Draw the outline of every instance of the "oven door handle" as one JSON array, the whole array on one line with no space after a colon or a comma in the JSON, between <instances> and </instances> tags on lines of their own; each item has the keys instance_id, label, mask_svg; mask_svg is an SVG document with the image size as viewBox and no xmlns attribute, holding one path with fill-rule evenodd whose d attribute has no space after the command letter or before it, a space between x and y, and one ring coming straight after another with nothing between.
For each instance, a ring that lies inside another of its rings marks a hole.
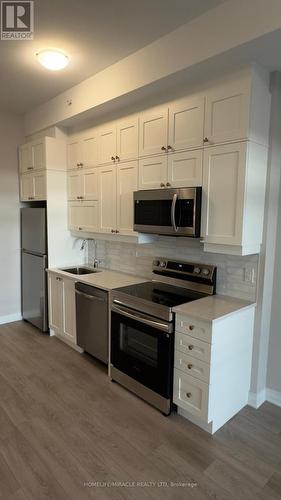
<instances>
[{"instance_id":1,"label":"oven door handle","mask_svg":"<svg viewBox=\"0 0 281 500\"><path fill-rule=\"evenodd\" d=\"M174 232L178 232L179 228L179 227L176 226L175 217L175 213L176 205L178 197L177 193L176 192L173 196L171 207L171 219L172 225Z\"/></svg>"},{"instance_id":2,"label":"oven door handle","mask_svg":"<svg viewBox=\"0 0 281 500\"><path fill-rule=\"evenodd\" d=\"M172 324L170 324L150 319L145 315L140 313L135 313L135 312L119 306L117 308L116 304L111 306L111 311L115 312L121 315L134 320L162 331L167 333L171 333L172 327L173 329Z\"/></svg>"}]
</instances>

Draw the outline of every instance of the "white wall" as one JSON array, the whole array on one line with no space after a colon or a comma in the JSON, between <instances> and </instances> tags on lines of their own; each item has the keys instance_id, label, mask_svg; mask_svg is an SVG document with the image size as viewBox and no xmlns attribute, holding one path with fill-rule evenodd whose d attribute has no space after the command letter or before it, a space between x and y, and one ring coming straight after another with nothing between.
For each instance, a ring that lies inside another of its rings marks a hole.
<instances>
[{"instance_id":1,"label":"white wall","mask_svg":"<svg viewBox=\"0 0 281 500\"><path fill-rule=\"evenodd\" d=\"M19 319L21 315L20 269L20 212L18 178L18 170L17 147L24 140L23 133L23 120L20 116L0 112L0 323L3 323L14 320Z\"/></svg>"}]
</instances>

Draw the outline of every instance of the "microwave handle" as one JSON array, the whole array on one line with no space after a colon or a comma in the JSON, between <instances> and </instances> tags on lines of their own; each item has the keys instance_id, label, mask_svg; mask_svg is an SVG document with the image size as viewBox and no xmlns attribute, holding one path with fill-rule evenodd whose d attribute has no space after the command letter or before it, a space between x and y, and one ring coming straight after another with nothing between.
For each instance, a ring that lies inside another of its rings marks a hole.
<instances>
[{"instance_id":1,"label":"microwave handle","mask_svg":"<svg viewBox=\"0 0 281 500\"><path fill-rule=\"evenodd\" d=\"M174 232L178 232L178 228L179 229L176 225L175 218L175 213L176 205L178 197L179 196L175 193L173 196L171 207L171 219Z\"/></svg>"}]
</instances>

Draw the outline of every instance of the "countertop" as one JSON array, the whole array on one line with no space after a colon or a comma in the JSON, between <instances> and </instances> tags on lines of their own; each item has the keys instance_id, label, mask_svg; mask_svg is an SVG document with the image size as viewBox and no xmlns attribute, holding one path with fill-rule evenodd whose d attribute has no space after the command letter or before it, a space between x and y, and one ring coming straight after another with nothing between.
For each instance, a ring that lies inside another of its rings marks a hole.
<instances>
[{"instance_id":1,"label":"countertop","mask_svg":"<svg viewBox=\"0 0 281 500\"><path fill-rule=\"evenodd\" d=\"M173 310L176 313L186 314L186 315L195 317L212 322L232 314L240 310L247 308L254 307L255 303L224 295L212 295L214 296L207 297L174 307Z\"/></svg>"},{"instance_id":2,"label":"countertop","mask_svg":"<svg viewBox=\"0 0 281 500\"><path fill-rule=\"evenodd\" d=\"M131 275L106 269L99 268L99 272L87 275L76 275L64 272L63 269L57 268L53 268L46 270L49 272L54 272L71 279L76 282L78 281L89 285L94 286L107 291L120 287L132 285L148 281L146 278ZM79 267L85 267L90 268L91 266L84 264Z\"/></svg>"}]
</instances>

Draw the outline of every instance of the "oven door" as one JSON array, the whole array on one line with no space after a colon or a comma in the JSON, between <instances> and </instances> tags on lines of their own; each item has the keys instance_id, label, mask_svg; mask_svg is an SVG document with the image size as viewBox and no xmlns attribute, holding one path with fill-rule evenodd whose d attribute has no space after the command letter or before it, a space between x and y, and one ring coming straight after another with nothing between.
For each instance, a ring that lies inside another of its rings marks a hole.
<instances>
[{"instance_id":1,"label":"oven door","mask_svg":"<svg viewBox=\"0 0 281 500\"><path fill-rule=\"evenodd\" d=\"M201 187L193 188L169 189L140 191L134 193L134 230L140 232L158 234L200 237L201 205Z\"/></svg>"},{"instance_id":2,"label":"oven door","mask_svg":"<svg viewBox=\"0 0 281 500\"><path fill-rule=\"evenodd\" d=\"M113 305L111 319L111 362L114 367L165 398L171 398L172 392L172 380L174 341L173 323L168 323L127 308Z\"/></svg>"}]
</instances>

